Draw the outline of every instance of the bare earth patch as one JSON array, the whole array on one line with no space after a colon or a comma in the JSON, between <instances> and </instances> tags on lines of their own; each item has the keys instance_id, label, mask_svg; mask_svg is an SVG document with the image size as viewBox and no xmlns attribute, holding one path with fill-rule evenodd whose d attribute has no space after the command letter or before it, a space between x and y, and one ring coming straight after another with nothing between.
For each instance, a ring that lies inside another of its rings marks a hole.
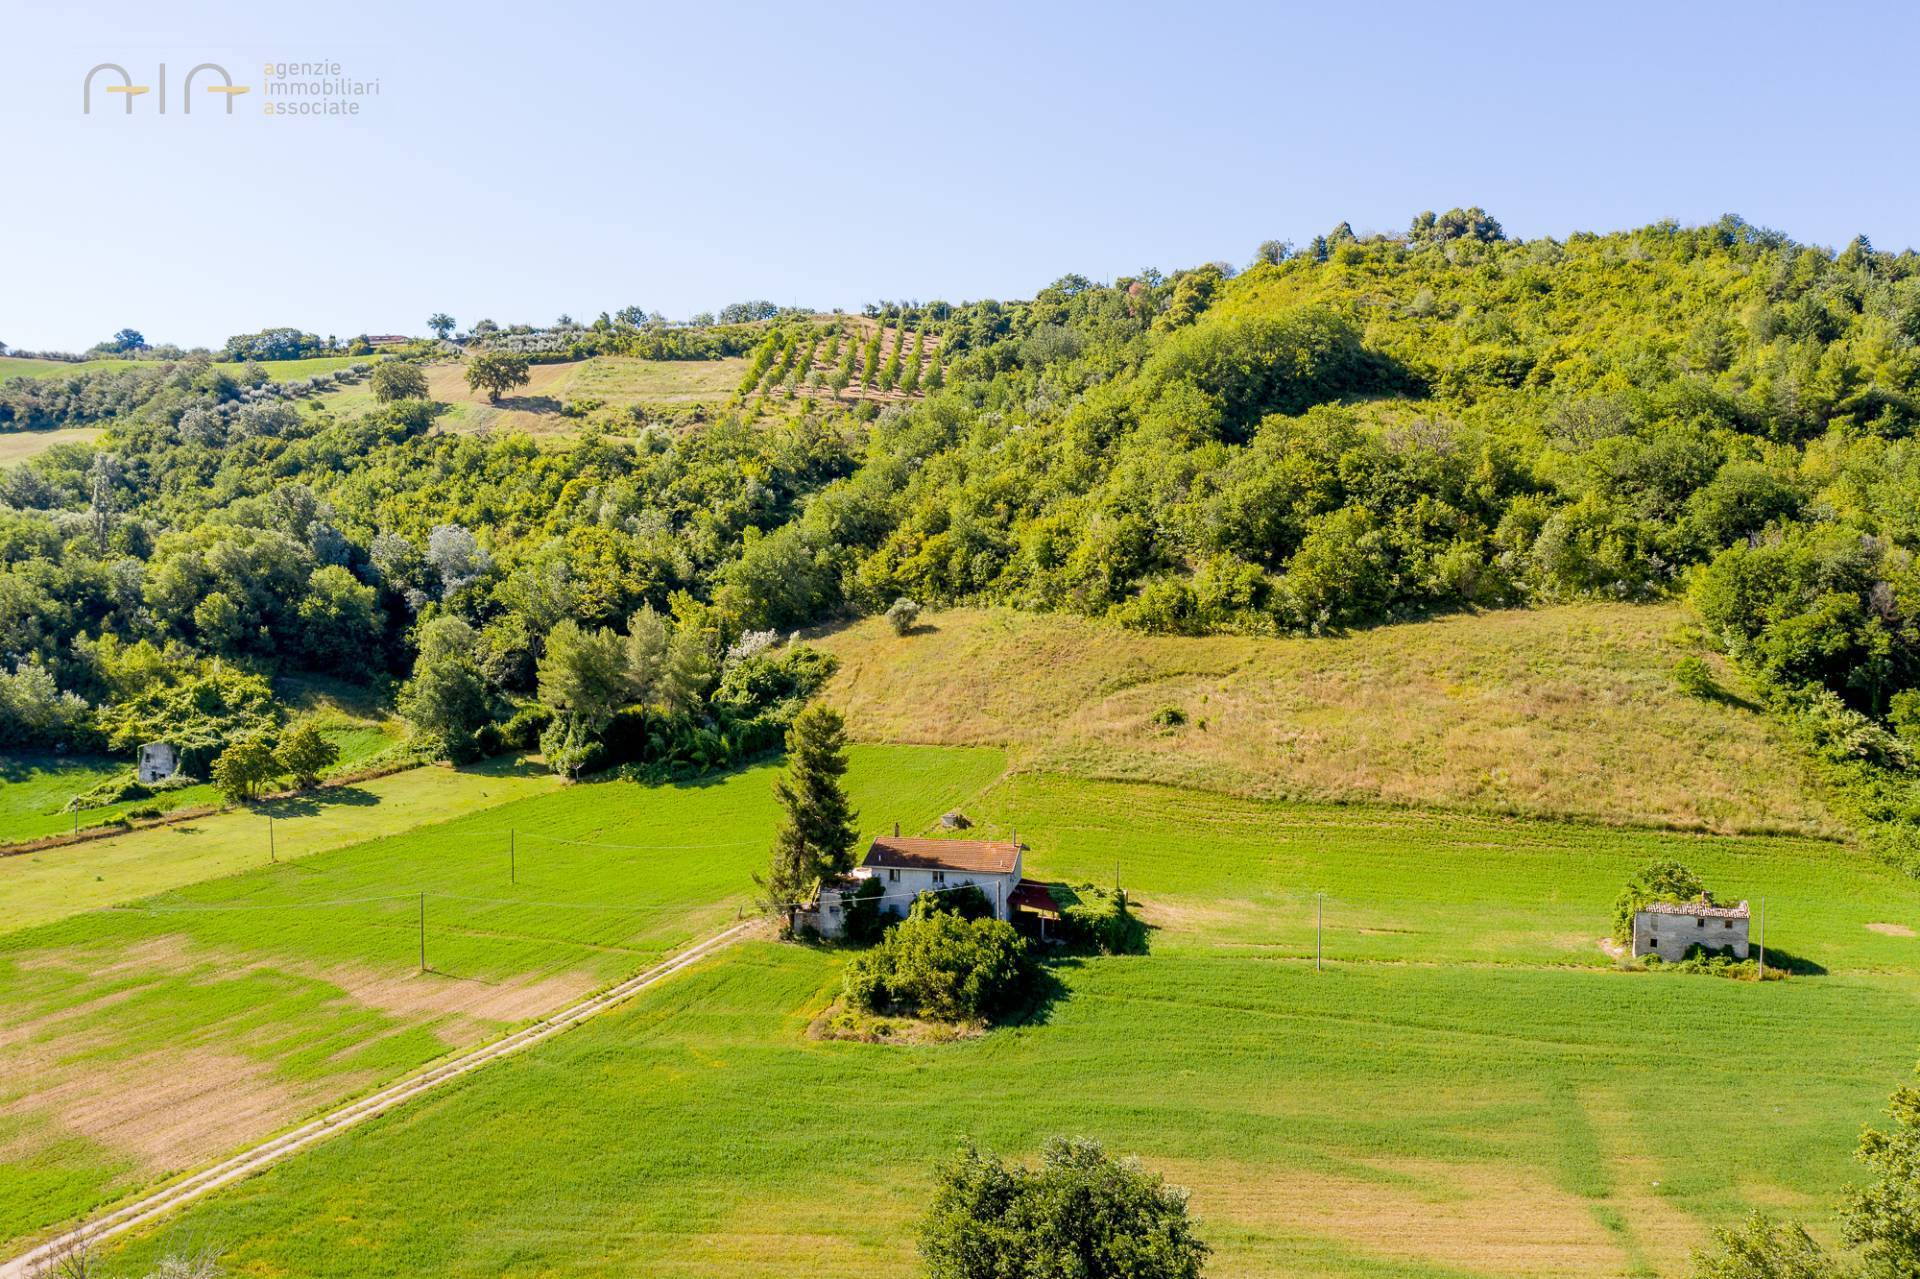
<instances>
[{"instance_id":1,"label":"bare earth patch","mask_svg":"<svg viewBox=\"0 0 1920 1279\"><path fill-rule=\"evenodd\" d=\"M1881 922L1871 922L1865 925L1868 930L1885 935L1909 938L1917 936L1915 930L1905 925Z\"/></svg>"},{"instance_id":2,"label":"bare earth patch","mask_svg":"<svg viewBox=\"0 0 1920 1279\"><path fill-rule=\"evenodd\" d=\"M359 1003L397 1016L414 1017L452 1014L500 1023L516 1023L550 1013L588 994L596 984L588 974L573 973L532 980L489 981L445 975L434 971L397 974L344 966L312 970L309 975L336 986Z\"/></svg>"},{"instance_id":3,"label":"bare earth patch","mask_svg":"<svg viewBox=\"0 0 1920 1279\"><path fill-rule=\"evenodd\" d=\"M294 1120L305 1108L299 1090L275 1078L272 1066L243 1056L203 1049L158 1051L118 1063L112 1069L80 1073L10 1104L6 1113L42 1113L64 1128L135 1158L151 1172L186 1167Z\"/></svg>"},{"instance_id":4,"label":"bare earth patch","mask_svg":"<svg viewBox=\"0 0 1920 1279\"><path fill-rule=\"evenodd\" d=\"M132 982L0 1029L0 1115L32 1120L3 1151L7 1159L30 1159L40 1146L73 1132L126 1155L148 1174L180 1169L281 1127L326 1100L363 1085L363 1073L349 1068L305 1084L280 1078L274 1051L259 1054L185 1047L124 1055L140 1027L100 1018L101 1012L142 994L141 983ZM339 990L340 999L383 1012L394 1020L343 1045L342 1053L363 1050L371 1041L427 1024L448 1047L466 1047L575 1001L595 987L592 977L578 973L493 981L466 979L435 973L384 973L362 968L280 963L166 936L127 945L63 948L25 957L21 965L31 971L78 972L108 983L138 976L221 982L265 970L311 980Z\"/></svg>"}]
</instances>

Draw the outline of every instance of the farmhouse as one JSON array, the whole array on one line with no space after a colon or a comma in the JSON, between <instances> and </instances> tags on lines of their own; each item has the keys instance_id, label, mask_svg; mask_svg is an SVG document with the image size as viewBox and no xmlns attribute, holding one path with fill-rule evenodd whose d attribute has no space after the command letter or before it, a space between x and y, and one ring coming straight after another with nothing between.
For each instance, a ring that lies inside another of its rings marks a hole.
<instances>
[{"instance_id":1,"label":"farmhouse","mask_svg":"<svg viewBox=\"0 0 1920 1279\"><path fill-rule=\"evenodd\" d=\"M796 913L794 924L810 926L825 937L841 935L846 904L868 879L877 879L885 886L880 908L903 915L921 891L944 892L971 883L987 897L997 918L1009 920L1015 907L1014 896L1021 884L1023 846L1016 837L1008 841L988 841L901 837L896 823L893 835L874 838L861 864L848 875L822 886L812 905Z\"/></svg>"},{"instance_id":2,"label":"farmhouse","mask_svg":"<svg viewBox=\"0 0 1920 1279\"><path fill-rule=\"evenodd\" d=\"M1734 906L1718 906L1707 895L1690 902L1652 902L1636 912L1633 921L1632 952L1635 957L1654 955L1667 962L1680 962L1692 946L1698 944L1709 950L1731 950L1735 958L1746 959L1749 953L1749 906L1745 900Z\"/></svg>"}]
</instances>

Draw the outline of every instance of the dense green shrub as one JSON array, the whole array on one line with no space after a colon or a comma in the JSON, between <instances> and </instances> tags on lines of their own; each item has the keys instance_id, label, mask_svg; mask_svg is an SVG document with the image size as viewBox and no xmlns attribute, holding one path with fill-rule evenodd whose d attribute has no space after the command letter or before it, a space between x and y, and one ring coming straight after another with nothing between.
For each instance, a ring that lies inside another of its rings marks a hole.
<instances>
[{"instance_id":1,"label":"dense green shrub","mask_svg":"<svg viewBox=\"0 0 1920 1279\"><path fill-rule=\"evenodd\" d=\"M868 1012L914 1016L946 1021L993 1021L1025 1005L1035 994L1039 972L1025 943L1007 922L989 918L970 918L917 901L907 919L890 928L878 946L854 956L845 969L842 994L851 1006Z\"/></svg>"},{"instance_id":2,"label":"dense green shrub","mask_svg":"<svg viewBox=\"0 0 1920 1279\"><path fill-rule=\"evenodd\" d=\"M843 937L848 944L856 946L872 945L880 940L889 924L900 918L901 911L884 900L886 893L885 882L876 875L861 879L854 893L845 900L842 919Z\"/></svg>"},{"instance_id":3,"label":"dense green shrub","mask_svg":"<svg viewBox=\"0 0 1920 1279\"><path fill-rule=\"evenodd\" d=\"M1720 690L1709 665L1699 656L1688 655L1676 660L1673 670L1675 684L1683 692L1690 696L1701 698L1710 698L1719 694Z\"/></svg>"},{"instance_id":4,"label":"dense green shrub","mask_svg":"<svg viewBox=\"0 0 1920 1279\"><path fill-rule=\"evenodd\" d=\"M1072 947L1107 955L1143 955L1149 950L1147 926L1130 909L1124 893L1084 883L1069 888L1057 887L1052 892L1061 910L1060 929L1063 939Z\"/></svg>"},{"instance_id":5,"label":"dense green shrub","mask_svg":"<svg viewBox=\"0 0 1920 1279\"><path fill-rule=\"evenodd\" d=\"M1634 915L1648 904L1655 902L1687 902L1699 899L1706 891L1703 883L1695 873L1677 861L1661 860L1649 864L1634 875L1616 900L1612 921L1611 937L1623 946L1631 942Z\"/></svg>"},{"instance_id":6,"label":"dense green shrub","mask_svg":"<svg viewBox=\"0 0 1920 1279\"><path fill-rule=\"evenodd\" d=\"M920 1253L932 1279L1199 1279L1211 1250L1196 1235L1188 1215L1187 1195L1130 1160L1115 1160L1095 1142L1054 1138L1045 1143L1038 1168L1013 1167L967 1143L940 1171L920 1232Z\"/></svg>"}]
</instances>

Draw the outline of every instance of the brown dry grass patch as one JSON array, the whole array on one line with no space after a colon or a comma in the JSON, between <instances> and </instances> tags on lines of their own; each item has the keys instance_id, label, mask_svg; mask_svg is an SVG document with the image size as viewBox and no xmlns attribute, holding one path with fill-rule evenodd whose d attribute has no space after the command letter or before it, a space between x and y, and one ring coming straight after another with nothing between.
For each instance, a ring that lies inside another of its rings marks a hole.
<instances>
[{"instance_id":1,"label":"brown dry grass patch","mask_svg":"<svg viewBox=\"0 0 1920 1279\"><path fill-rule=\"evenodd\" d=\"M300 1090L276 1078L272 1066L248 1057L201 1048L163 1050L118 1062L110 1069L75 1073L10 1104L1 1113L38 1113L62 1128L129 1156L150 1173L187 1167L290 1123L308 1108Z\"/></svg>"},{"instance_id":2,"label":"brown dry grass patch","mask_svg":"<svg viewBox=\"0 0 1920 1279\"><path fill-rule=\"evenodd\" d=\"M1251 797L1379 802L1729 833L1844 834L1819 798L1799 756L1759 709L1734 700L1705 701L1677 691L1671 665L1688 650L1669 638L1685 621L1679 606L1593 605L1455 616L1317 639L1149 636L1070 616L964 609L936 615L903 639L874 617L819 639L842 663L827 693L861 739L912 743L1009 746L1021 767L1117 780L1149 781ZM1166 706L1180 709L1187 723L1167 729L1154 721Z\"/></svg>"},{"instance_id":3,"label":"brown dry grass patch","mask_svg":"<svg viewBox=\"0 0 1920 1279\"><path fill-rule=\"evenodd\" d=\"M1535 1169L1495 1164L1447 1164L1410 1160L1361 1162L1379 1171L1380 1177L1228 1163L1153 1160L1152 1168L1192 1192L1192 1210L1204 1222L1225 1222L1263 1235L1324 1240L1386 1263L1440 1266L1465 1272L1517 1276L1617 1276L1632 1269L1620 1240L1596 1220L1586 1199L1555 1187Z\"/></svg>"},{"instance_id":4,"label":"brown dry grass patch","mask_svg":"<svg viewBox=\"0 0 1920 1279\"><path fill-rule=\"evenodd\" d=\"M414 1018L452 1015L503 1024L525 1021L553 1012L589 993L597 983L584 972L497 982L452 976L433 971L398 974L347 966L315 969L303 973L338 987L356 1002L396 1016Z\"/></svg>"},{"instance_id":5,"label":"brown dry grass patch","mask_svg":"<svg viewBox=\"0 0 1920 1279\"><path fill-rule=\"evenodd\" d=\"M1916 936L1915 930L1907 926L1898 924L1881 922L1870 922L1864 926L1870 931L1890 936L1911 938Z\"/></svg>"}]
</instances>

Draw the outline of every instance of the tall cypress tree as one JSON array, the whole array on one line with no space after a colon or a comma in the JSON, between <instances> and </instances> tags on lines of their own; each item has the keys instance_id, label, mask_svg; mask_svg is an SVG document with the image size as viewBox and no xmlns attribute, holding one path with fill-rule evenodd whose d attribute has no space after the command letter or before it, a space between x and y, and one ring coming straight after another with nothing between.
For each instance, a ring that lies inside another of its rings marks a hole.
<instances>
[{"instance_id":1,"label":"tall cypress tree","mask_svg":"<svg viewBox=\"0 0 1920 1279\"><path fill-rule=\"evenodd\" d=\"M821 880L846 873L852 867L852 854L857 838L854 813L841 782L848 766L844 722L840 713L818 704L801 711L786 734L788 772L774 783L774 792L783 809L772 852L768 877L758 880L770 910L808 901Z\"/></svg>"}]
</instances>

